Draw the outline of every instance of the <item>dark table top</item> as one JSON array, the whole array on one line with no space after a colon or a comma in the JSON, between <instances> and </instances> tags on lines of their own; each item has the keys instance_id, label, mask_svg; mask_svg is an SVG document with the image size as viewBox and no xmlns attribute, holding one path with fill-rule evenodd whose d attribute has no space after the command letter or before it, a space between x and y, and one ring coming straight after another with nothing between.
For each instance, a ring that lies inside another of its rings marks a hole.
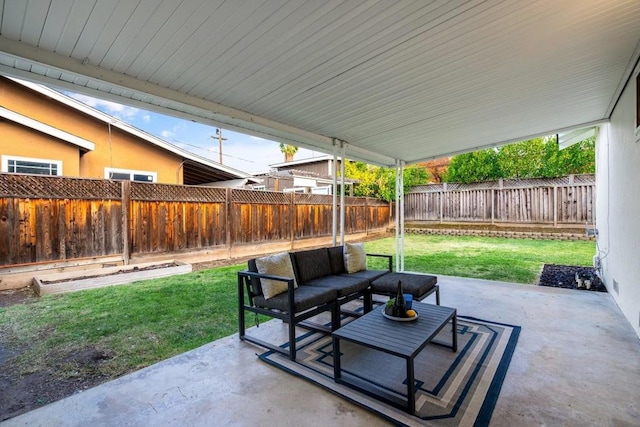
<instances>
[{"instance_id":1,"label":"dark table top","mask_svg":"<svg viewBox=\"0 0 640 427\"><path fill-rule=\"evenodd\" d=\"M456 309L452 308L418 302L414 301L412 308L418 312L418 319L406 322L396 321L385 318L382 313L384 307L378 307L360 318L356 319L335 331L332 335L345 340L354 342L401 357L415 357L456 314Z\"/></svg>"}]
</instances>

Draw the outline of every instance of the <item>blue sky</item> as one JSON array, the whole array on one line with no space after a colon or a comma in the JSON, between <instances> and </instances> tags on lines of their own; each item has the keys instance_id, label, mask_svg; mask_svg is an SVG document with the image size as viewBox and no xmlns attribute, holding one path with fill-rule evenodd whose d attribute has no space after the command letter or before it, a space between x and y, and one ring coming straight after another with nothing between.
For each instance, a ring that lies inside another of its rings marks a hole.
<instances>
[{"instance_id":1,"label":"blue sky","mask_svg":"<svg viewBox=\"0 0 640 427\"><path fill-rule=\"evenodd\" d=\"M208 158L215 161L219 161L219 144L217 139L215 127L205 125L128 106L79 94L66 92L67 95L103 112L195 154ZM279 143L252 136L230 131L223 129L223 137L228 139L223 144L223 164L248 173L267 171L270 164L283 162L284 157L279 148ZM300 148L294 159L303 159L321 155L321 153Z\"/></svg>"}]
</instances>

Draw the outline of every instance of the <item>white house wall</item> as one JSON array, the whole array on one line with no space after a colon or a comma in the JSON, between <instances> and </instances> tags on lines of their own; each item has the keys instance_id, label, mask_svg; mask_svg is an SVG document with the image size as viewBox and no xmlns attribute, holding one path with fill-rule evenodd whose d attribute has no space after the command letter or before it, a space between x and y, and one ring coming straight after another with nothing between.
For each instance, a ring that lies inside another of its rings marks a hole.
<instances>
[{"instance_id":1,"label":"white house wall","mask_svg":"<svg viewBox=\"0 0 640 427\"><path fill-rule=\"evenodd\" d=\"M597 139L597 203L598 255L602 265L601 271L606 287L640 337L640 180L640 142L636 141L635 128L635 101L636 85L634 79L626 88L613 113L609 124L602 126Z\"/></svg>"}]
</instances>

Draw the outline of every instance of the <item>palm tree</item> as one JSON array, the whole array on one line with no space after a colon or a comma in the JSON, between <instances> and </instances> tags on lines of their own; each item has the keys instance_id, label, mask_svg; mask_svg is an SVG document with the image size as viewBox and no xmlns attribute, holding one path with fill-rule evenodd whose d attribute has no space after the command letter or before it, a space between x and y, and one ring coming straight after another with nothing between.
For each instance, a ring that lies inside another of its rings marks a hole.
<instances>
[{"instance_id":1,"label":"palm tree","mask_svg":"<svg viewBox=\"0 0 640 427\"><path fill-rule=\"evenodd\" d=\"M291 145L280 143L280 149L282 153L283 153L285 158L285 162L289 162L293 161L294 154L298 151L298 147Z\"/></svg>"}]
</instances>

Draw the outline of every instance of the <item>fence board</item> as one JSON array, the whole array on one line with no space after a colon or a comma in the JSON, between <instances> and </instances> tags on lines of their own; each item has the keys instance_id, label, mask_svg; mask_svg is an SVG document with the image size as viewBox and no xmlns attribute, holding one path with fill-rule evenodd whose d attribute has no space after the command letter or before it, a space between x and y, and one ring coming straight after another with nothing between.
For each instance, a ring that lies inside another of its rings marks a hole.
<instances>
[{"instance_id":1,"label":"fence board","mask_svg":"<svg viewBox=\"0 0 640 427\"><path fill-rule=\"evenodd\" d=\"M567 177L555 179L513 180L502 182L488 182L475 185L471 184L441 184L417 187L405 196L405 216L406 220L500 222L531 223L586 223L594 223L595 176L591 175L581 175L574 180ZM554 192L558 193L554 204Z\"/></svg>"},{"instance_id":2,"label":"fence board","mask_svg":"<svg viewBox=\"0 0 640 427\"><path fill-rule=\"evenodd\" d=\"M223 189L128 182L123 183L103 180L0 174L0 266L4 266L120 254L127 257L131 255L180 251L226 245L258 243L268 241L291 241L298 239L332 235L332 196ZM373 199L355 198L345 198L345 233L360 233L387 227L392 213L389 203Z\"/></svg>"}]
</instances>

